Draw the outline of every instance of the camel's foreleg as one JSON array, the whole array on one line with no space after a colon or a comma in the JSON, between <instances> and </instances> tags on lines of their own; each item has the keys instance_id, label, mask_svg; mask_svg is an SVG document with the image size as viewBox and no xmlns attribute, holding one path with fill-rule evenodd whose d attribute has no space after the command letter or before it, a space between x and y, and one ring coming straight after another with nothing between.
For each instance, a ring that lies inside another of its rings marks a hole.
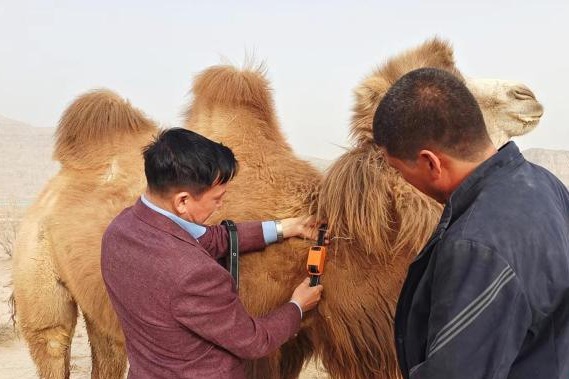
<instances>
[{"instance_id":1,"label":"camel's foreleg","mask_svg":"<svg viewBox=\"0 0 569 379\"><path fill-rule=\"evenodd\" d=\"M312 357L314 348L305 330L301 330L298 334L296 338L288 342L281 347L281 351L280 370L282 379L296 379L298 378L303 367L308 360Z\"/></svg>"},{"instance_id":2,"label":"camel's foreleg","mask_svg":"<svg viewBox=\"0 0 569 379\"><path fill-rule=\"evenodd\" d=\"M127 363L126 350L123 342L117 340L105 332L100 330L87 315L84 315L92 353L92 370L91 379L120 379L124 377Z\"/></svg>"},{"instance_id":3,"label":"camel's foreleg","mask_svg":"<svg viewBox=\"0 0 569 379\"><path fill-rule=\"evenodd\" d=\"M296 338L292 339L281 347L280 350L266 357L252 361L246 362L246 377L250 379L256 379L260 378L267 379L297 379L304 365L310 358L313 352L313 346L306 333L302 330Z\"/></svg>"},{"instance_id":4,"label":"camel's foreleg","mask_svg":"<svg viewBox=\"0 0 569 379\"><path fill-rule=\"evenodd\" d=\"M70 372L70 358L71 342L75 329L77 317L77 306L61 283L41 281L37 280L20 285L15 284L14 298L15 302L17 324L28 345L31 356L38 370L39 377L43 379L60 379L69 378Z\"/></svg>"},{"instance_id":5,"label":"camel's foreleg","mask_svg":"<svg viewBox=\"0 0 569 379\"><path fill-rule=\"evenodd\" d=\"M277 352L265 357L252 361L246 361L245 364L246 377L249 379L256 379L260 378L267 379L282 379L280 373L279 367L280 363L280 352Z\"/></svg>"}]
</instances>

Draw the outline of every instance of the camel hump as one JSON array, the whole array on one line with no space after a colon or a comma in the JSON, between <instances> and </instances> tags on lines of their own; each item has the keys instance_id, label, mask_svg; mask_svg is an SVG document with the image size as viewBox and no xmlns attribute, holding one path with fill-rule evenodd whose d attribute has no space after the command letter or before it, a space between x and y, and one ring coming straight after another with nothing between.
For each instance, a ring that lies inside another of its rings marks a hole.
<instances>
[{"instance_id":1,"label":"camel hump","mask_svg":"<svg viewBox=\"0 0 569 379\"><path fill-rule=\"evenodd\" d=\"M195 102L201 102L205 105L218 106L245 106L263 115L272 115L273 102L269 83L265 77L265 69L263 65L255 67L251 65L241 69L228 65L217 65L209 68L201 72L194 80L192 90Z\"/></svg>"},{"instance_id":2,"label":"camel hump","mask_svg":"<svg viewBox=\"0 0 569 379\"><path fill-rule=\"evenodd\" d=\"M112 151L112 145L126 137L155 130L156 127L152 121L139 110L133 107L130 103L111 90L105 89L95 89L79 96L72 102L64 112L59 122L55 135L55 145L53 158L59 161L64 166L69 166L79 168L99 166L105 163L110 157L109 151Z\"/></svg>"}]
</instances>

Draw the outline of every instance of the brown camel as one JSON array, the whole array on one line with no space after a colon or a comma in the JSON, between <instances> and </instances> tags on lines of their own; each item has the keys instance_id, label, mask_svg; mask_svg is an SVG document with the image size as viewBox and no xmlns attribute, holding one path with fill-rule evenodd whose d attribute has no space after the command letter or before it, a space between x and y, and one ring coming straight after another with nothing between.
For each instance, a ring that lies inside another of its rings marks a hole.
<instances>
[{"instance_id":1,"label":"brown camel","mask_svg":"<svg viewBox=\"0 0 569 379\"><path fill-rule=\"evenodd\" d=\"M211 224L227 217L237 220L282 218L301 214L317 208L328 218L333 239L325 277L326 295L317 312L308 314L297 337L272 356L252 363L249 368L249 378L296 378L307 358L316 353L334 378L386 378L395 376L396 366L391 339L391 323L395 301L406 265L430 231L437 218L439 208L414 191L383 163L382 158L361 135L371 130L358 117L367 117L393 78L380 70L374 76L387 75L383 87L366 86L367 112L359 96L352 132L359 144L335 163L320 186L321 174L305 162L296 157L280 132L267 82L260 71L218 67L204 71L194 82L194 100L188 112L187 127L228 145L234 150L241 166L240 173L229 188L223 212L212 216ZM14 292L18 323L42 378L64 378L69 376L69 349L76 321L78 304L84 314L92 347L93 378L122 378L126 365L123 336L104 289L100 273L100 239L107 224L123 207L130 206L145 187L140 149L158 132L151 120L110 91L93 91L78 98L65 112L58 127L54 157L61 162L61 170L46 186L23 220L14 255ZM288 299L295 283L305 276L304 267L309 241L292 240L242 258L241 297L253 314L262 314ZM435 59L428 60L429 64L444 68L453 67L452 51L447 44L434 40L417 48L417 56L426 59L431 53L440 55L447 67ZM416 66L405 64L406 70L422 66L419 60ZM406 59L404 54L386 65Z\"/></svg>"},{"instance_id":2,"label":"brown camel","mask_svg":"<svg viewBox=\"0 0 569 379\"><path fill-rule=\"evenodd\" d=\"M321 215L328 220L332 237L331 254L324 277L325 295L316 312L306 316L302 333L281 350L281 354L252 363L250 368L254 378L296 378L305 360L315 352L333 378L393 378L398 375L393 341L392 321L397 297L409 262L429 236L439 219L441 207L412 188L393 170L389 168L371 142L371 121L377 104L391 85L404 74L414 69L428 66L444 69L462 78L454 64L453 51L448 43L435 39L392 59L365 79L356 90L356 102L351 130L356 146L332 164L318 189L319 196L314 199L315 173L304 162L294 156L278 131L267 82L259 71L239 71L231 67L210 68L196 78L193 90L194 100L188 111L186 127L230 146L241 163L242 170L231 185L232 190L221 213L214 216L214 222L226 218L244 219L270 216L287 217L296 213L283 213L293 199L308 212L317 206ZM496 130L530 130L523 121L535 117L534 127L542 113L542 107L533 96L519 97L518 93L532 93L524 85L495 81L488 94L482 92L479 80L468 80L467 84L478 89L476 94L485 115L493 123L488 125L491 135ZM242 287L242 296L254 313L264 313L267 309L258 309L258 300L249 300L250 296L258 297L259 284L265 282L255 277L267 267L279 267L279 276L270 276L271 292L263 292L263 299L270 299L275 306L287 297L302 268L291 264L288 256L283 257L283 252L290 252L292 247L274 246L264 253L243 258L242 266L251 280ZM302 265L308 249L293 247ZM297 187L304 182L305 188Z\"/></svg>"}]
</instances>

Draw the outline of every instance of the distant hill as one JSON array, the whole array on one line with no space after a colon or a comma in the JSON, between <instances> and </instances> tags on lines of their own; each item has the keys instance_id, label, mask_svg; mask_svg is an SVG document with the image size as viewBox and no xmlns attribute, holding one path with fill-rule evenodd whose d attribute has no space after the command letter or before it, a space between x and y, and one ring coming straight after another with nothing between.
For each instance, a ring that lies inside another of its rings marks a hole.
<instances>
[{"instance_id":1,"label":"distant hill","mask_svg":"<svg viewBox=\"0 0 569 379\"><path fill-rule=\"evenodd\" d=\"M568 188L569 186L569 151L565 150L555 150L536 148L532 148L523 151L523 154L527 160L546 168L559 178Z\"/></svg>"},{"instance_id":2,"label":"distant hill","mask_svg":"<svg viewBox=\"0 0 569 379\"><path fill-rule=\"evenodd\" d=\"M14 128L31 127L31 126L25 123L15 120L6 117L2 115L0 115L0 128Z\"/></svg>"},{"instance_id":3,"label":"distant hill","mask_svg":"<svg viewBox=\"0 0 569 379\"><path fill-rule=\"evenodd\" d=\"M28 205L35 197L49 178L53 176L58 170L58 163L51 160L54 128L43 128L33 127L25 123L10 119L0 115L0 207L4 207L14 202L23 205Z\"/></svg>"}]
</instances>

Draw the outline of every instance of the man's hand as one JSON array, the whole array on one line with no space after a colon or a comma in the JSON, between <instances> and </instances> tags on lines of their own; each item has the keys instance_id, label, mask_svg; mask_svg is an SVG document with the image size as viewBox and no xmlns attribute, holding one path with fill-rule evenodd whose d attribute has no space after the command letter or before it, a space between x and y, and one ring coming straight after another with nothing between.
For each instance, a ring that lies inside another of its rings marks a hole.
<instances>
[{"instance_id":1,"label":"man's hand","mask_svg":"<svg viewBox=\"0 0 569 379\"><path fill-rule=\"evenodd\" d=\"M294 291L291 300L296 302L301 308L303 313L308 311L316 307L321 298L321 294L323 290L323 285L318 285L314 287L309 287L310 279L306 278Z\"/></svg>"},{"instance_id":2,"label":"man's hand","mask_svg":"<svg viewBox=\"0 0 569 379\"><path fill-rule=\"evenodd\" d=\"M283 236L285 239L291 237L298 237L313 240L317 240L318 236L318 229L323 222L321 220L317 220L315 216L300 216L302 217L289 218L281 220L281 222L283 229Z\"/></svg>"}]
</instances>

